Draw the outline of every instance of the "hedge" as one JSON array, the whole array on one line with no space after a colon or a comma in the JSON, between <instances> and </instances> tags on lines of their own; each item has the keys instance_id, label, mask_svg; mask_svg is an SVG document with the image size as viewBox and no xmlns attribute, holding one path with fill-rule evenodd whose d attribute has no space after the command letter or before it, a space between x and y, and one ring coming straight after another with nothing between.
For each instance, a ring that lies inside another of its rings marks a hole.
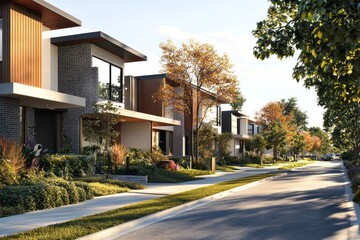
<instances>
[{"instance_id":1,"label":"hedge","mask_svg":"<svg viewBox=\"0 0 360 240\"><path fill-rule=\"evenodd\" d=\"M93 174L95 169L94 168L95 164L93 156L83 155L60 155L54 154L56 155L48 155L42 164L46 172L52 172L57 176L66 179L70 177L81 177Z\"/></svg>"}]
</instances>

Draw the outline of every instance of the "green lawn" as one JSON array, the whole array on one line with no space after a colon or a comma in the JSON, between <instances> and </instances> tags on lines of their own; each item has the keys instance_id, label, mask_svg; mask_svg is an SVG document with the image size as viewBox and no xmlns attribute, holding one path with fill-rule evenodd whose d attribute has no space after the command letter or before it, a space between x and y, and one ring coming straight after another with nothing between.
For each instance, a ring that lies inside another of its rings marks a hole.
<instances>
[{"instance_id":1,"label":"green lawn","mask_svg":"<svg viewBox=\"0 0 360 240\"><path fill-rule=\"evenodd\" d=\"M279 173L269 173L265 174L261 174L224 182L209 186L188 191L168 196L142 202L125 207L110 211L86 217L81 218L63 223L40 228L4 238L5 239L27 239L25 240L41 239L45 240L52 239L56 240L73 239L83 236L133 220L161 211L177 206L221 192L259 180L277 175Z\"/></svg>"},{"instance_id":2,"label":"green lawn","mask_svg":"<svg viewBox=\"0 0 360 240\"><path fill-rule=\"evenodd\" d=\"M237 170L236 166L220 165L222 166L216 166L216 170L218 170L226 172L233 172Z\"/></svg>"},{"instance_id":3,"label":"green lawn","mask_svg":"<svg viewBox=\"0 0 360 240\"><path fill-rule=\"evenodd\" d=\"M317 161L304 161L302 162L290 162L286 163L282 166L277 169L281 170L290 170L296 168L305 166L316 162Z\"/></svg>"}]
</instances>

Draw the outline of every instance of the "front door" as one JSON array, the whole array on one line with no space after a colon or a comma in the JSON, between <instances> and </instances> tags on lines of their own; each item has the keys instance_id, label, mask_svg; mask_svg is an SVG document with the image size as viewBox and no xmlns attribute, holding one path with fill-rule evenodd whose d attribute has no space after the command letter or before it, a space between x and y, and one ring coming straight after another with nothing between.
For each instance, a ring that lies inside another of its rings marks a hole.
<instances>
[{"instance_id":1,"label":"front door","mask_svg":"<svg viewBox=\"0 0 360 240\"><path fill-rule=\"evenodd\" d=\"M43 145L43 148L49 150L49 152L58 152L61 146L62 132L62 113L50 110L40 109L35 109L35 142Z\"/></svg>"}]
</instances>

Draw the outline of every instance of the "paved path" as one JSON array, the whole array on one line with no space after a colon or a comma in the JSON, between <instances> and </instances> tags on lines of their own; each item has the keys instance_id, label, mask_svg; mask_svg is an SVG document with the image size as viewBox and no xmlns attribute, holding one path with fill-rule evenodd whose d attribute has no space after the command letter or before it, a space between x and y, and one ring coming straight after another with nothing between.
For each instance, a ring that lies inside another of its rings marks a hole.
<instances>
[{"instance_id":1,"label":"paved path","mask_svg":"<svg viewBox=\"0 0 360 240\"><path fill-rule=\"evenodd\" d=\"M212 175L205 176L204 179L188 182L173 184L148 184L145 189L139 190L134 190L130 192L94 198L94 199L76 204L64 206L52 209L41 210L8 217L0 218L0 237L44 226L46 226L71 220L77 218L98 213L107 211L118 208L138 202L156 198L205 186L237 178L273 171L275 169L261 169L241 168L240 170L233 173L226 173L222 172Z\"/></svg>"},{"instance_id":2,"label":"paved path","mask_svg":"<svg viewBox=\"0 0 360 240\"><path fill-rule=\"evenodd\" d=\"M320 162L313 165L303 168L271 181L215 201L201 207L157 223L123 236L117 239L158 239L253 239L257 240L268 239L300 240L335 239L359 239L358 224L351 221L356 219L354 208L345 195L345 178L342 171L340 162Z\"/></svg>"}]
</instances>

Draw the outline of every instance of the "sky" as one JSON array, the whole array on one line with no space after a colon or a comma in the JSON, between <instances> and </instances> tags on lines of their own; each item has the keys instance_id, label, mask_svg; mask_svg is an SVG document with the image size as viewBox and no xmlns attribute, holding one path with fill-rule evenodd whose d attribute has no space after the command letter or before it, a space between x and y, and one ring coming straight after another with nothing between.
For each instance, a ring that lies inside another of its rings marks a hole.
<instances>
[{"instance_id":1,"label":"sky","mask_svg":"<svg viewBox=\"0 0 360 240\"><path fill-rule=\"evenodd\" d=\"M168 0L138 0L134 1L120 0L47 0L48 2L81 20L83 26L65 30L53 31L52 35L55 36L96 31L101 31L147 56L148 61L125 64L124 74L134 76L156 74L161 71L160 59L161 53L159 44L171 39L179 48L182 42L186 42L191 39L212 44L219 54L228 54L234 70L240 82L240 89L246 100L242 112L253 118L256 112L269 102L296 97L301 110L307 112L309 126L322 127L324 109L317 105L317 97L314 89L306 89L301 82L297 83L292 77L292 70L296 63L296 58L287 58L280 61L275 57L262 61L255 58L252 54L256 41L251 32L256 28L256 23L266 18L267 9L269 5L268 0L253 0L249 1L229 0L184 0L180 1Z\"/></svg>"}]
</instances>

